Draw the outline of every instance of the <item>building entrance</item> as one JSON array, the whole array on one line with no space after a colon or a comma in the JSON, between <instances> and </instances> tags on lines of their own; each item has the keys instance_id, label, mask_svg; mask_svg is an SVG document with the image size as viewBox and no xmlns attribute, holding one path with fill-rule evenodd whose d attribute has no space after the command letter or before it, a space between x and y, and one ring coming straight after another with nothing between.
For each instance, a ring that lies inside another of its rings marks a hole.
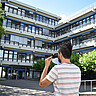
<instances>
[{"instance_id":1,"label":"building entrance","mask_svg":"<svg viewBox=\"0 0 96 96\"><path fill-rule=\"evenodd\" d=\"M12 80L10 79L16 80L25 79L27 74L27 70L25 69L18 69L12 68L8 68L7 79L8 79Z\"/></svg>"}]
</instances>

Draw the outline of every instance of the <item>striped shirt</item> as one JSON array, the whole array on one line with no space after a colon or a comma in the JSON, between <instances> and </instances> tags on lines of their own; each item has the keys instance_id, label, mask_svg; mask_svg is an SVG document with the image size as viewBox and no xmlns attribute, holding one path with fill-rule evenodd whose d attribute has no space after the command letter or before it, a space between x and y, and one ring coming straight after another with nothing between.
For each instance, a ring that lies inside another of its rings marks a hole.
<instances>
[{"instance_id":1,"label":"striped shirt","mask_svg":"<svg viewBox=\"0 0 96 96\"><path fill-rule=\"evenodd\" d=\"M53 82L54 90L55 91L54 94L56 96L79 96L79 90L81 79L81 72L79 68L78 66L77 68L77 66L73 64L64 63L60 65L55 65L51 70L46 77L49 81Z\"/></svg>"}]
</instances>

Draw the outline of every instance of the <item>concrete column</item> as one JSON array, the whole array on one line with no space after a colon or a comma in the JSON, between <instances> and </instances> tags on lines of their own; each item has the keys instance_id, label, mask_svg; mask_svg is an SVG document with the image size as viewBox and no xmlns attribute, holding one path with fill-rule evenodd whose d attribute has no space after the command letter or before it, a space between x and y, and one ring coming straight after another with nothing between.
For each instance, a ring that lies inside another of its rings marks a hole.
<instances>
[{"instance_id":1,"label":"concrete column","mask_svg":"<svg viewBox=\"0 0 96 96\"><path fill-rule=\"evenodd\" d=\"M3 76L3 68L2 66L1 73L1 79Z\"/></svg>"}]
</instances>

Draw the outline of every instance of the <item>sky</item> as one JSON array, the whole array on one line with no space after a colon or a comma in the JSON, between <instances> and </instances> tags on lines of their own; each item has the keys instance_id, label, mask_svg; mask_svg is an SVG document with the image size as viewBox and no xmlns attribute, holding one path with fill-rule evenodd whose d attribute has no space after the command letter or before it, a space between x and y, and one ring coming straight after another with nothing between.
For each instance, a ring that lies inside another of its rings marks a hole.
<instances>
[{"instance_id":1,"label":"sky","mask_svg":"<svg viewBox=\"0 0 96 96\"><path fill-rule=\"evenodd\" d=\"M79 10L88 6L93 3L95 3L96 6L96 0L17 0L19 1L30 5L44 10L52 13L60 16L64 18L65 18L71 15L71 14L75 14L74 13L79 11Z\"/></svg>"}]
</instances>

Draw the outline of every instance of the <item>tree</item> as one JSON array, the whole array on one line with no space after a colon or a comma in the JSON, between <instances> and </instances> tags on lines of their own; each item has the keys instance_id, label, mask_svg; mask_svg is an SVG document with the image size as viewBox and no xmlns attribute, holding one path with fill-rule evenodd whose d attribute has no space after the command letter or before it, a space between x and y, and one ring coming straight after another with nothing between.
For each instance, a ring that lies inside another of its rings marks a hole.
<instances>
[{"instance_id":1,"label":"tree","mask_svg":"<svg viewBox=\"0 0 96 96\"><path fill-rule=\"evenodd\" d=\"M92 51L87 54L86 53L82 55L79 57L79 61L82 71L82 79L96 79L96 53L94 49L93 51Z\"/></svg>"},{"instance_id":2,"label":"tree","mask_svg":"<svg viewBox=\"0 0 96 96\"><path fill-rule=\"evenodd\" d=\"M33 64L33 69L35 69L43 71L45 64L45 60L44 59L42 60L37 60L36 63ZM49 72L55 64L52 62L51 63L48 70Z\"/></svg>"},{"instance_id":3,"label":"tree","mask_svg":"<svg viewBox=\"0 0 96 96\"><path fill-rule=\"evenodd\" d=\"M88 71L92 71L96 72L96 53L94 49L93 51L92 51L87 54L86 53L81 56L80 55L79 62L81 64L82 68L84 71L84 72Z\"/></svg>"},{"instance_id":4,"label":"tree","mask_svg":"<svg viewBox=\"0 0 96 96\"><path fill-rule=\"evenodd\" d=\"M0 37L1 39L1 34L5 34L4 28L2 26L2 21L4 18L5 11L3 10L2 9L2 2L0 2Z\"/></svg>"},{"instance_id":5,"label":"tree","mask_svg":"<svg viewBox=\"0 0 96 96\"><path fill-rule=\"evenodd\" d=\"M78 67L79 65L79 54L75 53L72 53L70 60L70 62L77 65Z\"/></svg>"}]
</instances>

